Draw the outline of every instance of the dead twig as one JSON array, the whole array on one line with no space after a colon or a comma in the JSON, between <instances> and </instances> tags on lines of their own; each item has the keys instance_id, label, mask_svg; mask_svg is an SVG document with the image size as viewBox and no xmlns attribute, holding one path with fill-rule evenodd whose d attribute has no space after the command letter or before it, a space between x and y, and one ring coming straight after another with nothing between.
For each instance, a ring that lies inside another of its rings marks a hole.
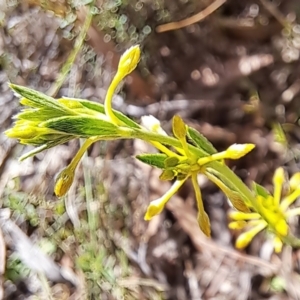
<instances>
[{"instance_id":1,"label":"dead twig","mask_svg":"<svg viewBox=\"0 0 300 300\"><path fill-rule=\"evenodd\" d=\"M177 22L173 22L166 24L160 25L156 27L156 31L159 33L174 30L188 26L201 21L211 14L220 7L227 1L225 0L216 0L210 5L206 8L200 12L193 16Z\"/></svg>"}]
</instances>

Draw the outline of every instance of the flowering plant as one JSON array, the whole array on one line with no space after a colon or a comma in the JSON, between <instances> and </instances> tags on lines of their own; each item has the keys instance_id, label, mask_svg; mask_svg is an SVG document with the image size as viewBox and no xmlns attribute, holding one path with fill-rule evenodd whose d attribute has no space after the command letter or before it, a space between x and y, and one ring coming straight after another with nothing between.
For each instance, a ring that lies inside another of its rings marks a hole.
<instances>
[{"instance_id":1,"label":"flowering plant","mask_svg":"<svg viewBox=\"0 0 300 300\"><path fill-rule=\"evenodd\" d=\"M204 209L200 190L197 180L197 174L203 174L222 190L237 211L229 214L234 221L230 223L230 228L243 228L249 225L251 229L241 235L237 242L239 248L246 246L256 233L266 227L275 234L277 244L276 249L280 251L279 240L296 246L300 246L300 242L288 233L287 216L298 214L299 209L287 211L288 206L297 198L300 190L291 183L291 189L292 193L279 204L280 194L282 183L282 169L275 174L274 181L275 190L273 197L261 186L255 184L252 192L224 163L224 159L238 159L245 155L254 148L254 144L233 144L226 151L218 152L213 146L202 134L185 124L179 116L174 115L172 125L173 136L168 135L161 127L159 120L151 116L142 117L141 125L112 108L112 97L119 83L131 72L136 68L140 58L140 46L133 46L124 53L120 60L117 72L107 92L104 105L86 100L70 98L55 99L39 92L28 88L10 84L13 91L21 97L20 103L27 107L17 115L14 127L5 132L8 137L19 139L21 144L34 145L35 149L22 156L21 160L55 146L77 138L85 138L85 141L69 165L60 172L56 180L55 193L58 197L64 196L68 191L73 181L75 170L85 151L95 142L101 140L130 139L141 139L151 144L158 149L160 153L152 154L140 154L136 158L147 164L162 170L160 179L173 181L171 188L162 196L155 200L151 201L145 214L145 220L149 220L163 210L165 205L186 181L190 179L194 188L198 211L198 222L201 229L206 235L210 237L210 221Z\"/></svg>"}]
</instances>

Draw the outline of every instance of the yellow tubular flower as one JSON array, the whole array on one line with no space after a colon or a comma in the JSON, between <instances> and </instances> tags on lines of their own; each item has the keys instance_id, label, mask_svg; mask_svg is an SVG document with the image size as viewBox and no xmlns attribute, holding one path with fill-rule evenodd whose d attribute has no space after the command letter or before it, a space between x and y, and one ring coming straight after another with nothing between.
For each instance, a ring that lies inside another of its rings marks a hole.
<instances>
[{"instance_id":1,"label":"yellow tubular flower","mask_svg":"<svg viewBox=\"0 0 300 300\"><path fill-rule=\"evenodd\" d=\"M281 209L284 211L286 211L290 205L296 201L299 196L300 198L300 187L299 187L290 194L284 198L283 199L280 205Z\"/></svg>"},{"instance_id":2,"label":"yellow tubular flower","mask_svg":"<svg viewBox=\"0 0 300 300\"><path fill-rule=\"evenodd\" d=\"M205 157L198 159L197 163L201 166L210 162L213 161L221 160L226 159L238 159L250 152L250 151L254 149L255 145L253 144L232 144L227 150Z\"/></svg>"},{"instance_id":3,"label":"yellow tubular flower","mask_svg":"<svg viewBox=\"0 0 300 300\"><path fill-rule=\"evenodd\" d=\"M164 208L165 204L169 201L172 196L176 193L186 180L187 178L183 179L185 180L176 180L168 191L161 197L153 201L151 201L147 209L147 211L144 217L145 220L147 221L151 220L154 216L161 213Z\"/></svg>"},{"instance_id":4,"label":"yellow tubular flower","mask_svg":"<svg viewBox=\"0 0 300 300\"><path fill-rule=\"evenodd\" d=\"M71 186L73 182L74 178L74 174L75 170L69 166L65 168L59 173L55 182L55 186L54 190L55 194L57 197L61 197L65 195L67 193Z\"/></svg>"},{"instance_id":5,"label":"yellow tubular flower","mask_svg":"<svg viewBox=\"0 0 300 300\"><path fill-rule=\"evenodd\" d=\"M248 246L248 245L257 234L261 231L267 227L267 223L262 221L257 225L246 232L241 234L237 239L235 244L237 249L242 249Z\"/></svg>"},{"instance_id":6,"label":"yellow tubular flower","mask_svg":"<svg viewBox=\"0 0 300 300\"><path fill-rule=\"evenodd\" d=\"M96 136L95 138L90 138L86 140L82 146L78 151L75 156L72 160L70 164L59 173L56 180L54 190L55 194L57 197L61 197L65 195L69 190L73 182L74 178L75 171L81 159L85 152L91 144L97 141L97 140Z\"/></svg>"},{"instance_id":7,"label":"yellow tubular flower","mask_svg":"<svg viewBox=\"0 0 300 300\"><path fill-rule=\"evenodd\" d=\"M276 253L280 253L282 250L283 244L280 238L276 236L275 236L273 240L274 249Z\"/></svg>"},{"instance_id":8,"label":"yellow tubular flower","mask_svg":"<svg viewBox=\"0 0 300 300\"><path fill-rule=\"evenodd\" d=\"M140 49L138 45L132 47L125 51L125 52L121 57L119 63L117 72L113 79L113 80L108 89L107 92L104 105L105 109L105 114L110 118L111 122L112 122L117 125L123 125L121 121L117 118L113 112L112 107L112 99L115 91L120 82L124 79L124 77L131 73L136 67L140 59Z\"/></svg>"},{"instance_id":9,"label":"yellow tubular flower","mask_svg":"<svg viewBox=\"0 0 300 300\"><path fill-rule=\"evenodd\" d=\"M244 156L255 148L255 145L253 144L233 144L225 151L226 155L227 156L223 158L236 159L238 159Z\"/></svg>"},{"instance_id":10,"label":"yellow tubular flower","mask_svg":"<svg viewBox=\"0 0 300 300\"><path fill-rule=\"evenodd\" d=\"M279 205L281 197L282 188L284 181L284 172L283 168L278 168L275 172L273 177L274 193L274 205Z\"/></svg>"},{"instance_id":11,"label":"yellow tubular flower","mask_svg":"<svg viewBox=\"0 0 300 300\"><path fill-rule=\"evenodd\" d=\"M283 242L289 231L288 219L293 216L300 215L300 207L291 209L289 207L300 195L300 173L294 174L289 181L290 185L290 189L289 194L282 199L282 189L285 179L283 168L278 168L275 172L273 177L274 191L274 195L270 194L257 185L256 192L256 198L257 204L255 208L257 211L252 208L253 211L249 213L245 213L238 211L230 212L229 216L233 221L229 223L229 228L234 229L246 229L246 231L240 235L236 242L236 248L243 248L247 246L258 232L266 228L274 235L273 241L274 251L278 253L282 250Z\"/></svg>"},{"instance_id":12,"label":"yellow tubular flower","mask_svg":"<svg viewBox=\"0 0 300 300\"><path fill-rule=\"evenodd\" d=\"M120 74L120 76L122 79L133 71L136 67L139 62L140 58L140 53L141 53L139 45L135 45L126 50L122 56L121 56L118 67L118 71Z\"/></svg>"},{"instance_id":13,"label":"yellow tubular flower","mask_svg":"<svg viewBox=\"0 0 300 300\"><path fill-rule=\"evenodd\" d=\"M232 219L237 221L248 220L258 219L261 218L260 214L251 212L252 213L246 213L238 211L232 211L230 212L229 213L229 217Z\"/></svg>"},{"instance_id":14,"label":"yellow tubular flower","mask_svg":"<svg viewBox=\"0 0 300 300\"><path fill-rule=\"evenodd\" d=\"M300 188L300 172L295 173L292 177L291 177L289 182L290 188L293 191L298 188Z\"/></svg>"},{"instance_id":15,"label":"yellow tubular flower","mask_svg":"<svg viewBox=\"0 0 300 300\"><path fill-rule=\"evenodd\" d=\"M228 225L229 228L233 230L240 230L244 228L247 224L247 222L243 221L232 221L234 222L230 222Z\"/></svg>"}]
</instances>

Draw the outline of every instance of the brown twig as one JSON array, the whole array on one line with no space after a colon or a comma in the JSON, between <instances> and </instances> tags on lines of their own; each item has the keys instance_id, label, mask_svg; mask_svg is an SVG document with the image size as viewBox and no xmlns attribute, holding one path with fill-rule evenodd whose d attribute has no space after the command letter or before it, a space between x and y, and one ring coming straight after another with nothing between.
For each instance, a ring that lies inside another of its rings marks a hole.
<instances>
[{"instance_id":1,"label":"brown twig","mask_svg":"<svg viewBox=\"0 0 300 300\"><path fill-rule=\"evenodd\" d=\"M260 0L260 1L265 8L283 27L286 27L288 24L288 22L283 14L278 10L274 4L265 0Z\"/></svg>"},{"instance_id":2,"label":"brown twig","mask_svg":"<svg viewBox=\"0 0 300 300\"><path fill-rule=\"evenodd\" d=\"M225 0L216 0L210 5L206 8L200 12L193 16L177 22L173 22L166 24L160 25L156 27L156 31L159 33L174 30L188 26L200 21L201 21L211 14L220 7L227 1Z\"/></svg>"}]
</instances>

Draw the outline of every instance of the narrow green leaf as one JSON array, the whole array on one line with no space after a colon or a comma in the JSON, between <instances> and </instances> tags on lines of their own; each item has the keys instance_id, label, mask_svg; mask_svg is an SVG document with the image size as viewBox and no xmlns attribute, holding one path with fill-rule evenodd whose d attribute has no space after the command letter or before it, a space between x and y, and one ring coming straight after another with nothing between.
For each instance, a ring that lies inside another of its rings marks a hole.
<instances>
[{"instance_id":1,"label":"narrow green leaf","mask_svg":"<svg viewBox=\"0 0 300 300\"><path fill-rule=\"evenodd\" d=\"M204 173L204 174L220 188L230 201L235 208L240 211L244 212L248 212L250 211L248 206L252 207L251 206L250 200L243 197L243 195L236 191L227 179L225 175L220 172L219 172L213 168L207 167Z\"/></svg>"},{"instance_id":2,"label":"narrow green leaf","mask_svg":"<svg viewBox=\"0 0 300 300\"><path fill-rule=\"evenodd\" d=\"M45 145L43 145L32 150L26 153L19 158L19 161L22 161L43 151L47 149L47 145L43 144Z\"/></svg>"},{"instance_id":3,"label":"narrow green leaf","mask_svg":"<svg viewBox=\"0 0 300 300\"><path fill-rule=\"evenodd\" d=\"M208 153L210 155L217 153L217 151L209 140L204 136L196 130L190 127L188 127L188 131L187 132L188 138L192 141L194 145Z\"/></svg>"},{"instance_id":4,"label":"narrow green leaf","mask_svg":"<svg viewBox=\"0 0 300 300\"><path fill-rule=\"evenodd\" d=\"M65 136L60 139L51 141L46 144L40 146L26 153L19 158L19 161L22 161L43 151L51 148L56 146L60 144L63 144L75 138L73 137L75 136Z\"/></svg>"},{"instance_id":5,"label":"narrow green leaf","mask_svg":"<svg viewBox=\"0 0 300 300\"><path fill-rule=\"evenodd\" d=\"M185 139L186 135L187 132L185 123L184 122L181 118L180 116L176 115L173 118L172 123L172 127L174 136L179 139Z\"/></svg>"},{"instance_id":6,"label":"narrow green leaf","mask_svg":"<svg viewBox=\"0 0 300 300\"><path fill-rule=\"evenodd\" d=\"M41 127L45 127L57 130L58 131L70 134L71 135L83 137L100 136L116 136L119 134L119 130L117 126L107 121L91 117L73 116L68 116L66 117L62 117L49 120L40 124Z\"/></svg>"},{"instance_id":7,"label":"narrow green leaf","mask_svg":"<svg viewBox=\"0 0 300 300\"><path fill-rule=\"evenodd\" d=\"M45 134L43 135L37 135L36 137L28 139L24 138L20 139L20 143L23 144L28 145L39 146L45 144L47 144L50 140L50 142L55 141L59 141L63 140L66 135L64 134ZM64 143L64 141L60 143L58 144Z\"/></svg>"},{"instance_id":8,"label":"narrow green leaf","mask_svg":"<svg viewBox=\"0 0 300 300\"><path fill-rule=\"evenodd\" d=\"M156 153L158 154L145 154L137 155L136 158L144 163L145 163L151 166L156 167L160 169L165 169L165 166L164 161L166 160L167 156L167 155L160 153Z\"/></svg>"},{"instance_id":9,"label":"narrow green leaf","mask_svg":"<svg viewBox=\"0 0 300 300\"><path fill-rule=\"evenodd\" d=\"M62 98L70 101L74 101L79 103L83 106L91 110L96 111L100 113L105 114L104 106L103 104L92 101L82 99L70 98ZM125 115L118 111L114 110L113 109L114 114L125 124L132 128L140 128L140 126L135 122L131 119L129 118Z\"/></svg>"},{"instance_id":10,"label":"narrow green leaf","mask_svg":"<svg viewBox=\"0 0 300 300\"><path fill-rule=\"evenodd\" d=\"M40 122L46 121L50 119L65 116L65 113L59 110L57 110L50 108L45 108L47 107L43 108L37 108L33 109L33 108L23 110L18 114L16 116L17 119Z\"/></svg>"},{"instance_id":11,"label":"narrow green leaf","mask_svg":"<svg viewBox=\"0 0 300 300\"><path fill-rule=\"evenodd\" d=\"M254 192L255 190L256 196L261 196L266 199L267 198L271 195L267 189L260 185L255 182L253 182L252 185Z\"/></svg>"},{"instance_id":12,"label":"narrow green leaf","mask_svg":"<svg viewBox=\"0 0 300 300\"><path fill-rule=\"evenodd\" d=\"M35 90L25 87L13 84L9 84L10 88L19 95L20 95L26 99L21 99L21 104L26 105L38 108L42 108L46 107L61 111L69 115L75 115L75 114L72 110L65 107L53 98Z\"/></svg>"},{"instance_id":13,"label":"narrow green leaf","mask_svg":"<svg viewBox=\"0 0 300 300\"><path fill-rule=\"evenodd\" d=\"M58 102L71 109L81 109L85 107L77 100L72 98L60 98L56 100L58 101Z\"/></svg>"},{"instance_id":14,"label":"narrow green leaf","mask_svg":"<svg viewBox=\"0 0 300 300\"><path fill-rule=\"evenodd\" d=\"M58 100L60 101L62 100L73 101L77 103L79 103L83 106L91 110L93 110L103 114L105 114L105 112L104 105L100 103L88 100L73 98L64 97L64 98Z\"/></svg>"}]
</instances>

